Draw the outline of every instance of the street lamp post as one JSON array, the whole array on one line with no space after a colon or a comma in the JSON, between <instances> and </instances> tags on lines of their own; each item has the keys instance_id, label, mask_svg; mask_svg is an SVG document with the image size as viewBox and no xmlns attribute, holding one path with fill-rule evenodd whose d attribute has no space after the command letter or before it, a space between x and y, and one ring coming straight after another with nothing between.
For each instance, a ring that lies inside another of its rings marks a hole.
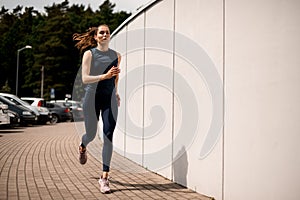
<instances>
[{"instance_id":1,"label":"street lamp post","mask_svg":"<svg viewBox=\"0 0 300 200\"><path fill-rule=\"evenodd\" d=\"M20 49L18 49L17 54L17 63L16 78L16 96L18 96L18 78L19 64L19 54L22 50L32 48L32 46L28 45L26 45L26 46Z\"/></svg>"},{"instance_id":2,"label":"street lamp post","mask_svg":"<svg viewBox=\"0 0 300 200\"><path fill-rule=\"evenodd\" d=\"M42 66L41 71L41 98L43 98L43 93L44 79L44 66Z\"/></svg>"}]
</instances>

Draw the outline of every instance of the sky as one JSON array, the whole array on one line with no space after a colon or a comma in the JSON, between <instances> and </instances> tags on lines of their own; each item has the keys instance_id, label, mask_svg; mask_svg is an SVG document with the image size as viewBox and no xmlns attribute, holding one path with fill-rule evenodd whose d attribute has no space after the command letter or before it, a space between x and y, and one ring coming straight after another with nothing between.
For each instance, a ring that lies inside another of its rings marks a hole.
<instances>
[{"instance_id":1,"label":"sky","mask_svg":"<svg viewBox=\"0 0 300 200\"><path fill-rule=\"evenodd\" d=\"M5 8L10 10L14 9L17 5L22 5L24 8L33 6L37 11L43 12L44 10L44 6L50 6L54 3L60 3L64 1L65 0L0 0L0 7L5 6ZM121 11L121 10L133 13L137 10L136 9L146 4L152 0L111 0L109 1L116 4L114 11ZM82 4L87 6L90 5L90 6L93 10L97 10L100 5L105 1L103 0L69 0L69 5L76 4Z\"/></svg>"}]
</instances>

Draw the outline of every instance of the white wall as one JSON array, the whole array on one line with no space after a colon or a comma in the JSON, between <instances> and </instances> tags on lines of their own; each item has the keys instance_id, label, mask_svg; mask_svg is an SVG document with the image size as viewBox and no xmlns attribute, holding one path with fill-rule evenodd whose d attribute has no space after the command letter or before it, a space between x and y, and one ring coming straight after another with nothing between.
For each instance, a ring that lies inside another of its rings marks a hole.
<instances>
[{"instance_id":1,"label":"white wall","mask_svg":"<svg viewBox=\"0 0 300 200\"><path fill-rule=\"evenodd\" d=\"M198 129L196 132L196 137L192 145L186 148L188 160L187 180L186 185L200 193L220 199L222 195L222 138L220 137L215 141L216 145L209 155L201 159L199 157L200 151L203 146L209 130L213 116L218 114L213 113L213 109L217 109L212 105L211 92L207 86L207 79L211 78L206 76L206 69L200 66L195 66L201 69L198 73L190 69L190 64L184 62L182 58L176 57L175 63L176 72L181 75L188 81L192 88L195 95L198 107ZM222 0L213 0L209 1L203 0L187 0L185 1L175 1L176 5L175 26L175 31L189 38L207 53L214 65L212 66L217 72L218 79L222 79L223 75L223 50L222 46L223 42L223 25ZM197 60L199 61L198 65L206 64L205 59L200 57ZM184 89L175 83L175 93ZM198 53L195 48L189 53ZM179 39L175 41L175 45L179 46ZM184 45L182 48L186 48L187 52L189 47ZM177 122L175 124L175 130L178 130ZM203 77L198 77L201 72ZM221 100L218 104L222 104L222 98ZM222 130L218 130L220 135ZM181 174L180 170L176 173ZM174 116L176 120L178 115ZM175 179L175 181L181 181Z\"/></svg>"},{"instance_id":2,"label":"white wall","mask_svg":"<svg viewBox=\"0 0 300 200\"><path fill-rule=\"evenodd\" d=\"M299 123L300 81L299 77L300 71L300 59L299 55L300 49L300 12L300 2L296 0L283 1L279 0L275 1L270 0L238 1L231 0L226 2L226 29L225 56L226 79L225 83L226 95L225 138L225 199L245 199L245 193L248 199L300 199L299 187L300 183L300 175L299 170L300 162L299 139L300 127Z\"/></svg>"},{"instance_id":3,"label":"white wall","mask_svg":"<svg viewBox=\"0 0 300 200\"><path fill-rule=\"evenodd\" d=\"M164 49L173 50L173 31L170 31L165 34L160 34L160 29L172 30L173 26L174 6L174 1L163 1L159 3L159 9L155 9L155 8L147 10L145 24L145 46L150 48L145 48L145 93L144 116L145 128L144 149L145 147L144 157L145 161L144 166L172 180L172 147L173 125L172 116L174 115L172 102L173 96L172 90L173 84L173 54L170 52L165 52ZM161 13L169 13L162 20ZM152 47L162 47L163 49L153 49Z\"/></svg>"},{"instance_id":4,"label":"white wall","mask_svg":"<svg viewBox=\"0 0 300 200\"><path fill-rule=\"evenodd\" d=\"M297 145L299 140L300 88L300 55L300 15L300 0L255 0L251 1L241 0L164 0L151 2L147 8L126 22L112 40L112 47L122 54L120 90L122 101L118 122L117 135L114 139L116 151L149 169L205 195L220 199L232 200L249 199L290 199L295 200L300 198L300 174L298 170L300 166L300 151Z\"/></svg>"}]
</instances>

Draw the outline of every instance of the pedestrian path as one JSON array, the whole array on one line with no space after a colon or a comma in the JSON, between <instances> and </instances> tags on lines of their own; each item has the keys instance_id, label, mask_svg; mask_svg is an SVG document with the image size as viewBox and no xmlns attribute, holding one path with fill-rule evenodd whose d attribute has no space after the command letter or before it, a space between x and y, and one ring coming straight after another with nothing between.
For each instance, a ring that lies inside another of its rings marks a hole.
<instances>
[{"instance_id":1,"label":"pedestrian path","mask_svg":"<svg viewBox=\"0 0 300 200\"><path fill-rule=\"evenodd\" d=\"M127 159L115 153L113 156L110 187L111 185L112 194L101 194L98 185L98 181L101 170L101 162L89 153L87 165L80 165L78 161L78 146L80 139L75 129L74 123L59 123L55 125L36 126L23 128L5 129L0 129L0 200L10 199L18 199L22 200L31 199L69 199L156 199L193 199L206 200L211 198L201 195L172 182L156 174L146 170ZM96 144L91 145L90 152L98 148ZM118 167L114 168L117 163Z\"/></svg>"}]
</instances>

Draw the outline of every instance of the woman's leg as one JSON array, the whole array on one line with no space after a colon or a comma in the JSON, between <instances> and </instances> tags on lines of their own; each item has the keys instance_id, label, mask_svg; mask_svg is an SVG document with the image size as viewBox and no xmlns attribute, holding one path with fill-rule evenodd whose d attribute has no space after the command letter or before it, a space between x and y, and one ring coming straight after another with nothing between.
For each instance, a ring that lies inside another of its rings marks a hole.
<instances>
[{"instance_id":1,"label":"woman's leg","mask_svg":"<svg viewBox=\"0 0 300 200\"><path fill-rule=\"evenodd\" d=\"M103 166L103 172L109 172L110 170L110 165L113 149L113 143L112 145L113 138L113 134L115 129L117 117L118 110L116 102L113 102L111 105L103 109L102 110L101 114L103 122L103 148L102 152Z\"/></svg>"},{"instance_id":2,"label":"woman's leg","mask_svg":"<svg viewBox=\"0 0 300 200\"><path fill-rule=\"evenodd\" d=\"M91 92L87 92L85 95L84 101L83 103L84 121L86 133L82 136L82 145L85 147L95 138L97 131L98 122L100 110L99 105L96 101L96 105L95 103L95 94Z\"/></svg>"}]
</instances>

